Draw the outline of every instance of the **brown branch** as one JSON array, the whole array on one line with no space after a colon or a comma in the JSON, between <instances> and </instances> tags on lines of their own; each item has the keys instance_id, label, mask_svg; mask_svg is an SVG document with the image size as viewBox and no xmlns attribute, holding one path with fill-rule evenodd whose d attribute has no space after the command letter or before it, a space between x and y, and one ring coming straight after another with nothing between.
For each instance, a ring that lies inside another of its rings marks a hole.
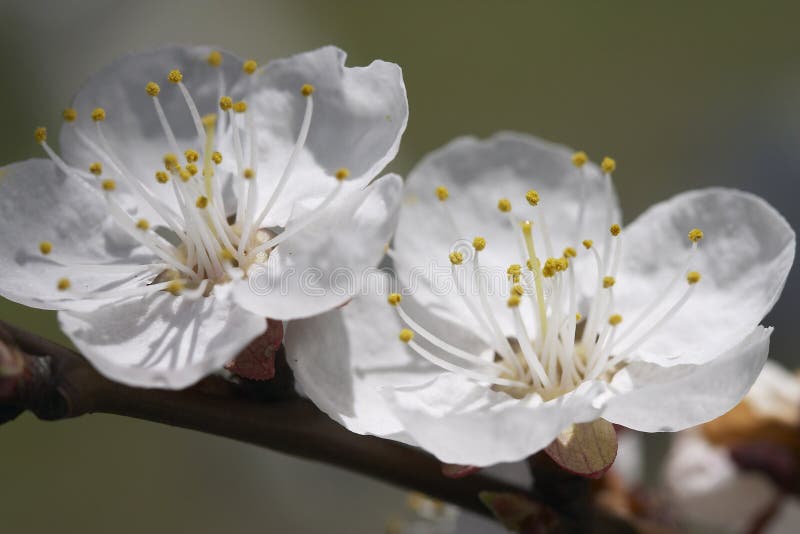
<instances>
[{"instance_id":1,"label":"brown branch","mask_svg":"<svg viewBox=\"0 0 800 534\"><path fill-rule=\"evenodd\" d=\"M451 479L442 475L440 462L419 450L390 441L351 433L319 411L309 402L295 396L264 400L272 396L270 390L256 391L221 377L209 377L193 387L180 391L131 388L108 380L96 372L83 357L71 350L0 321L0 345L9 359L9 353L23 362L22 371L14 376L0 374L0 423L13 418L26 409L46 420L63 419L98 412L132 417L231 438L289 454L346 468L365 475L406 488L411 488L478 513L488 514L478 497L479 491L519 492L518 488L479 473L462 479ZM602 510L592 509L579 529L588 532L635 532L634 528ZM572 532L577 520L567 517Z\"/></svg>"}]
</instances>

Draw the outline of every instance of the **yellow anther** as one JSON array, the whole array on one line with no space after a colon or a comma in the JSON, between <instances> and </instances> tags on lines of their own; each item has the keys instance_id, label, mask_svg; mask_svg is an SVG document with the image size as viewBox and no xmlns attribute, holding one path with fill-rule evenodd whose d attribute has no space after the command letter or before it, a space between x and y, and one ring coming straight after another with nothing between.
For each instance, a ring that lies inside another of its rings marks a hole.
<instances>
[{"instance_id":1,"label":"yellow anther","mask_svg":"<svg viewBox=\"0 0 800 534\"><path fill-rule=\"evenodd\" d=\"M203 127L207 130L215 126L217 121L217 115L213 113L210 113L203 116L201 120Z\"/></svg>"},{"instance_id":2,"label":"yellow anther","mask_svg":"<svg viewBox=\"0 0 800 534\"><path fill-rule=\"evenodd\" d=\"M623 319L621 315L619 314L614 314L609 317L608 322L611 326L615 326L619 325L622 321Z\"/></svg>"},{"instance_id":3,"label":"yellow anther","mask_svg":"<svg viewBox=\"0 0 800 534\"><path fill-rule=\"evenodd\" d=\"M169 180L169 176L166 172L162 171L159 171L155 173L155 177L158 182L163 184L168 182Z\"/></svg>"},{"instance_id":4,"label":"yellow anther","mask_svg":"<svg viewBox=\"0 0 800 534\"><path fill-rule=\"evenodd\" d=\"M91 116L92 120L96 122L101 122L105 120L106 118L106 112L104 108L98 107L92 111Z\"/></svg>"},{"instance_id":5,"label":"yellow anther","mask_svg":"<svg viewBox=\"0 0 800 534\"><path fill-rule=\"evenodd\" d=\"M621 233L621 229L620 225L615 223L616 224L612 224L609 230L612 236L617 236Z\"/></svg>"},{"instance_id":6,"label":"yellow anther","mask_svg":"<svg viewBox=\"0 0 800 534\"><path fill-rule=\"evenodd\" d=\"M163 162L166 169L171 172L175 172L179 167L179 160L177 155L172 153L166 153L163 158Z\"/></svg>"},{"instance_id":7,"label":"yellow anther","mask_svg":"<svg viewBox=\"0 0 800 534\"><path fill-rule=\"evenodd\" d=\"M145 231L149 229L150 228L150 224L148 220L143 218L137 221L136 226L139 229Z\"/></svg>"},{"instance_id":8,"label":"yellow anther","mask_svg":"<svg viewBox=\"0 0 800 534\"><path fill-rule=\"evenodd\" d=\"M699 282L701 278L701 274L696 271L692 271L687 274L687 282L691 285L695 284Z\"/></svg>"},{"instance_id":9,"label":"yellow anther","mask_svg":"<svg viewBox=\"0 0 800 534\"><path fill-rule=\"evenodd\" d=\"M199 155L197 151L190 149L185 151L185 157L188 163L194 163L198 161L199 159Z\"/></svg>"},{"instance_id":10,"label":"yellow anther","mask_svg":"<svg viewBox=\"0 0 800 534\"><path fill-rule=\"evenodd\" d=\"M399 338L403 343L408 343L413 339L414 335L413 331L409 329L403 329L400 331Z\"/></svg>"},{"instance_id":11,"label":"yellow anther","mask_svg":"<svg viewBox=\"0 0 800 534\"><path fill-rule=\"evenodd\" d=\"M57 286L58 290L62 291L66 291L67 290L71 287L71 283L69 279L65 277L64 278L60 278L57 282Z\"/></svg>"},{"instance_id":12,"label":"yellow anther","mask_svg":"<svg viewBox=\"0 0 800 534\"><path fill-rule=\"evenodd\" d=\"M456 251L449 253L449 258L450 262L454 265L458 265L462 264L464 258L462 253L457 251Z\"/></svg>"},{"instance_id":13,"label":"yellow anther","mask_svg":"<svg viewBox=\"0 0 800 534\"><path fill-rule=\"evenodd\" d=\"M587 154L583 151L577 151L572 155L571 159L574 166L580 168L584 166L588 162L588 158Z\"/></svg>"},{"instance_id":14,"label":"yellow anther","mask_svg":"<svg viewBox=\"0 0 800 534\"><path fill-rule=\"evenodd\" d=\"M170 71L167 78L169 82L176 84L181 82L183 78L183 76L180 70L176 69Z\"/></svg>"},{"instance_id":15,"label":"yellow anther","mask_svg":"<svg viewBox=\"0 0 800 534\"><path fill-rule=\"evenodd\" d=\"M247 108L247 103L243 101L239 101L233 104L233 108L234 112L238 113L242 113L246 112Z\"/></svg>"},{"instance_id":16,"label":"yellow anther","mask_svg":"<svg viewBox=\"0 0 800 534\"><path fill-rule=\"evenodd\" d=\"M51 242L47 241L43 241L39 243L39 248L40 252L44 255L47 255L51 253L53 246Z\"/></svg>"},{"instance_id":17,"label":"yellow anther","mask_svg":"<svg viewBox=\"0 0 800 534\"><path fill-rule=\"evenodd\" d=\"M95 162L89 165L89 172L94 175L98 176L102 175L103 171L103 167L101 162Z\"/></svg>"},{"instance_id":18,"label":"yellow anther","mask_svg":"<svg viewBox=\"0 0 800 534\"><path fill-rule=\"evenodd\" d=\"M214 163L218 165L223 161L223 158L221 153L217 151L216 151L212 154L211 158Z\"/></svg>"},{"instance_id":19,"label":"yellow anther","mask_svg":"<svg viewBox=\"0 0 800 534\"><path fill-rule=\"evenodd\" d=\"M393 306L397 306L401 301L402 300L402 296L398 293L391 293L390 295L389 293L387 300L389 304Z\"/></svg>"},{"instance_id":20,"label":"yellow anther","mask_svg":"<svg viewBox=\"0 0 800 534\"><path fill-rule=\"evenodd\" d=\"M528 259L527 261L526 259L526 265L529 270L532 271L534 270L534 266L532 260Z\"/></svg>"},{"instance_id":21,"label":"yellow anther","mask_svg":"<svg viewBox=\"0 0 800 534\"><path fill-rule=\"evenodd\" d=\"M603 279L603 287L606 288L610 288L614 286L615 282L615 278L611 276L605 276Z\"/></svg>"},{"instance_id":22,"label":"yellow anther","mask_svg":"<svg viewBox=\"0 0 800 534\"><path fill-rule=\"evenodd\" d=\"M197 198L196 203L196 207L202 209L206 208L208 204L208 198L205 196L201 196Z\"/></svg>"},{"instance_id":23,"label":"yellow anther","mask_svg":"<svg viewBox=\"0 0 800 534\"><path fill-rule=\"evenodd\" d=\"M525 294L525 288L520 284L514 284L511 289L512 294L519 296L521 296Z\"/></svg>"},{"instance_id":24,"label":"yellow anther","mask_svg":"<svg viewBox=\"0 0 800 534\"><path fill-rule=\"evenodd\" d=\"M569 261L564 257L560 258L555 259L555 267L557 272L562 272L567 270L569 266Z\"/></svg>"},{"instance_id":25,"label":"yellow anther","mask_svg":"<svg viewBox=\"0 0 800 534\"><path fill-rule=\"evenodd\" d=\"M506 198L503 198L499 200L497 205L498 209L502 212L510 212L512 208L511 202Z\"/></svg>"},{"instance_id":26,"label":"yellow anther","mask_svg":"<svg viewBox=\"0 0 800 534\"><path fill-rule=\"evenodd\" d=\"M508 298L507 303L508 307L513 308L518 307L521 301L521 300L520 296L516 295L512 295Z\"/></svg>"},{"instance_id":27,"label":"yellow anther","mask_svg":"<svg viewBox=\"0 0 800 534\"><path fill-rule=\"evenodd\" d=\"M533 223L529 220L525 220L521 222L521 227L523 231L524 232L528 232L532 229Z\"/></svg>"},{"instance_id":28,"label":"yellow anther","mask_svg":"<svg viewBox=\"0 0 800 534\"><path fill-rule=\"evenodd\" d=\"M576 322L580 322L582 318L582 315L580 313L576 313L575 316L575 318Z\"/></svg>"},{"instance_id":29,"label":"yellow anther","mask_svg":"<svg viewBox=\"0 0 800 534\"><path fill-rule=\"evenodd\" d=\"M245 168L243 172L243 176L245 179L249 179L254 178L255 174L252 168Z\"/></svg>"},{"instance_id":30,"label":"yellow anther","mask_svg":"<svg viewBox=\"0 0 800 534\"><path fill-rule=\"evenodd\" d=\"M436 195L439 200L443 202L449 198L449 191L447 187L442 186L438 186L435 191Z\"/></svg>"},{"instance_id":31,"label":"yellow anther","mask_svg":"<svg viewBox=\"0 0 800 534\"><path fill-rule=\"evenodd\" d=\"M304 84L301 88L301 94L306 97L310 96L315 90L314 86L310 84Z\"/></svg>"},{"instance_id":32,"label":"yellow anther","mask_svg":"<svg viewBox=\"0 0 800 534\"><path fill-rule=\"evenodd\" d=\"M115 180L111 179L106 179L101 182L101 185L103 190L108 192L113 191L116 189L116 184Z\"/></svg>"},{"instance_id":33,"label":"yellow anther","mask_svg":"<svg viewBox=\"0 0 800 534\"><path fill-rule=\"evenodd\" d=\"M573 257L573 258L577 256L577 251L572 247L566 247L563 252L564 257L568 258Z\"/></svg>"},{"instance_id":34,"label":"yellow anther","mask_svg":"<svg viewBox=\"0 0 800 534\"><path fill-rule=\"evenodd\" d=\"M62 111L62 117L65 122L74 122L77 118L77 111L73 108L67 108Z\"/></svg>"},{"instance_id":35,"label":"yellow anther","mask_svg":"<svg viewBox=\"0 0 800 534\"><path fill-rule=\"evenodd\" d=\"M250 59L245 61L242 68L243 72L249 75L253 74L256 70L258 66L257 62L254 60Z\"/></svg>"},{"instance_id":36,"label":"yellow anther","mask_svg":"<svg viewBox=\"0 0 800 534\"><path fill-rule=\"evenodd\" d=\"M485 249L487 243L485 238L478 236L473 239L473 246L477 251L481 251Z\"/></svg>"},{"instance_id":37,"label":"yellow anther","mask_svg":"<svg viewBox=\"0 0 800 534\"><path fill-rule=\"evenodd\" d=\"M34 133L34 137L37 143L41 144L45 142L47 139L47 129L43 127L39 127L35 129Z\"/></svg>"},{"instance_id":38,"label":"yellow anther","mask_svg":"<svg viewBox=\"0 0 800 534\"><path fill-rule=\"evenodd\" d=\"M214 50L209 53L207 60L208 64L214 67L218 67L222 64L223 58L222 54L218 50Z\"/></svg>"},{"instance_id":39,"label":"yellow anther","mask_svg":"<svg viewBox=\"0 0 800 534\"><path fill-rule=\"evenodd\" d=\"M219 101L219 105L222 110L225 111L232 109L233 105L233 101L231 97L227 96L222 96Z\"/></svg>"},{"instance_id":40,"label":"yellow anther","mask_svg":"<svg viewBox=\"0 0 800 534\"><path fill-rule=\"evenodd\" d=\"M604 173L609 174L613 172L616 168L616 164L615 160L609 157L604 157L601 163L601 167Z\"/></svg>"},{"instance_id":41,"label":"yellow anther","mask_svg":"<svg viewBox=\"0 0 800 534\"><path fill-rule=\"evenodd\" d=\"M152 97L157 97L160 93L160 86L156 83L151 81L146 84L145 90L148 95Z\"/></svg>"},{"instance_id":42,"label":"yellow anther","mask_svg":"<svg viewBox=\"0 0 800 534\"><path fill-rule=\"evenodd\" d=\"M528 203L532 206L534 206L538 205L540 198L538 192L534 190L529 190L526 194L526 199Z\"/></svg>"},{"instance_id":43,"label":"yellow anther","mask_svg":"<svg viewBox=\"0 0 800 534\"><path fill-rule=\"evenodd\" d=\"M198 168L196 164L192 163L186 165L186 170L189 174L191 176L195 176L198 172Z\"/></svg>"},{"instance_id":44,"label":"yellow anther","mask_svg":"<svg viewBox=\"0 0 800 534\"><path fill-rule=\"evenodd\" d=\"M188 182L192 176L190 172L185 168L178 168L178 174L180 178L183 182Z\"/></svg>"},{"instance_id":45,"label":"yellow anther","mask_svg":"<svg viewBox=\"0 0 800 534\"><path fill-rule=\"evenodd\" d=\"M552 277L556 274L557 270L557 264L556 259L551 257L546 260L544 265L542 269L542 275L545 277Z\"/></svg>"},{"instance_id":46,"label":"yellow anther","mask_svg":"<svg viewBox=\"0 0 800 534\"><path fill-rule=\"evenodd\" d=\"M349 177L350 173L349 169L345 168L339 168L335 173L335 178L339 181L343 181Z\"/></svg>"},{"instance_id":47,"label":"yellow anther","mask_svg":"<svg viewBox=\"0 0 800 534\"><path fill-rule=\"evenodd\" d=\"M182 292L184 288L184 283L178 280L170 281L165 290L176 296Z\"/></svg>"},{"instance_id":48,"label":"yellow anther","mask_svg":"<svg viewBox=\"0 0 800 534\"><path fill-rule=\"evenodd\" d=\"M511 264L507 269L507 275L514 277L517 276L521 275L522 269L520 264Z\"/></svg>"},{"instance_id":49,"label":"yellow anther","mask_svg":"<svg viewBox=\"0 0 800 534\"><path fill-rule=\"evenodd\" d=\"M703 231L697 228L693 228L688 234L688 237L690 241L695 242L697 242L703 239L704 235Z\"/></svg>"},{"instance_id":50,"label":"yellow anther","mask_svg":"<svg viewBox=\"0 0 800 534\"><path fill-rule=\"evenodd\" d=\"M588 239L582 241L583 246L587 249L590 249L593 245L593 241Z\"/></svg>"}]
</instances>

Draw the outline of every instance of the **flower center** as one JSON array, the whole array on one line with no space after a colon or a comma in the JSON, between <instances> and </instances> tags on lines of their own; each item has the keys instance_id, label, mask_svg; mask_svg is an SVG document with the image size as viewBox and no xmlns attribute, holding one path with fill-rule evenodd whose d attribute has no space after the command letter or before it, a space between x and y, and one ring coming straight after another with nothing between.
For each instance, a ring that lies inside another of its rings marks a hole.
<instances>
[{"instance_id":1,"label":"flower center","mask_svg":"<svg viewBox=\"0 0 800 534\"><path fill-rule=\"evenodd\" d=\"M76 127L74 133L96 156L98 161L89 165L88 172L70 166L47 145L47 132L43 127L35 130L35 137L50 158L63 173L102 188L109 214L120 227L138 243L151 251L160 261L149 265L156 276L147 286L125 291L133 296L164 290L178 295L188 288L201 295L207 295L214 284L225 283L236 277L244 277L252 265L266 262L275 247L313 222L337 198L349 173L344 167L334 173L338 183L314 211L295 222L288 231L271 232L261 226L288 183L308 135L314 108L314 86L306 84L299 89L307 104L296 142L286 165L266 203L259 206L258 179L258 133L253 124L252 112L244 100L234 102L230 96L221 96L217 112L202 117L179 69L168 72L167 81L181 93L197 134L189 146L180 146L159 99L162 87L151 81L144 86L150 97L170 151L163 156L163 169L154 170L154 180L136 175L127 168L105 132L106 109L97 108L90 114L94 125L94 136L89 136ZM147 207L164 221L159 233L146 218L134 219L118 201L118 179L135 198L135 205ZM235 214L228 216L223 200L220 163L229 156L235 163L235 171L224 176L232 180L236 199ZM230 153L223 155L217 147L217 131L227 132L232 142ZM257 72L256 62L248 59L243 66L243 76L251 76ZM78 294L68 279L63 278L56 283L59 290ZM220 67L223 55L213 51L208 58L210 68ZM69 128L77 119L77 111L70 108L62 114ZM101 298L120 295L96 291L79 296ZM42 242L39 247L42 254L52 254L54 243ZM226 86L219 70L219 91L223 94ZM161 199L173 194L175 202L169 205Z\"/></svg>"},{"instance_id":2,"label":"flower center","mask_svg":"<svg viewBox=\"0 0 800 534\"><path fill-rule=\"evenodd\" d=\"M520 263L513 263L506 268L508 288L507 307L514 324L514 337L506 338L491 304L486 277L482 276L481 253L489 244L484 237L475 237L471 250L450 252L451 273L459 296L492 349L488 354L475 354L448 343L415 321L402 307L400 293L391 294L388 300L406 326L400 333L400 339L419 355L443 369L460 374L516 397L537 393L547 400L569 392L586 380L607 380L631 360L636 350L665 323L676 314L691 296L700 274L690 269L693 256L704 234L696 228L687 234L691 243L684 266L626 328L622 328L623 317L615 310L613 293L620 262L623 241L621 225L609 223L604 249L600 252L591 240L582 241L586 252L580 256L574 247L566 247L559 258L554 256L546 221L540 210L536 210L535 221L539 228L541 243L537 243L533 233L534 221L517 219L513 214L511 201L503 197L496 206L508 217L509 227L519 245L518 251L507 251L510 258L519 258ZM583 317L577 310L578 294L574 264L579 261L592 261L596 279L587 316ZM440 186L435 192L455 235L461 235L456 219L446 203L451 192ZM612 196L610 175L616 164L607 157L602 163L607 196ZM534 208L541 200L536 190L529 190L524 198ZM582 194L576 233L581 232L586 200ZM573 162L580 171L588 158L580 152L573 155ZM531 303L532 314L526 318L519 307L526 299ZM536 246L541 244L547 255L543 263ZM608 221L612 218L611 202L606 202ZM465 279L474 285L469 292L464 286ZM682 278L686 285L680 290Z\"/></svg>"}]
</instances>

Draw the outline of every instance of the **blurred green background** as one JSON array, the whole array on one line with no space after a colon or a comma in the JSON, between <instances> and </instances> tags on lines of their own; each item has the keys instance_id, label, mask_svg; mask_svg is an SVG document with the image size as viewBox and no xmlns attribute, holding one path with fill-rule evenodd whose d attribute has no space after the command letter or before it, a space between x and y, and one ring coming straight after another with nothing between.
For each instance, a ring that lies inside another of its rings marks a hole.
<instances>
[{"instance_id":1,"label":"blurred green background","mask_svg":"<svg viewBox=\"0 0 800 534\"><path fill-rule=\"evenodd\" d=\"M349 51L349 65L363 65L378 57L403 66L412 115L394 171L407 172L418 158L459 134L487 135L502 128L526 131L586 150L595 160L610 154L618 160L616 179L627 223L648 205L688 188L721 185L744 188L767 198L798 228L800 210L796 210L800 173L800 33L796 29L800 6L791 2L563 2L559 3L466 1L325 1L1 0L0 5L0 97L4 110L0 131L0 164L42 155L30 135L36 125L58 126L61 112L86 77L121 54L173 42L216 45L262 61L333 43ZM403 508L403 492L359 476L221 439L117 417L94 416L58 423L41 423L29 416L0 428L0 519L2 532L283 532L382 533L386 520ZM779 305L765 323L776 325L771 356L797 367L792 317L800 286L795 268ZM62 342L53 315L0 301L0 317Z\"/></svg>"}]
</instances>

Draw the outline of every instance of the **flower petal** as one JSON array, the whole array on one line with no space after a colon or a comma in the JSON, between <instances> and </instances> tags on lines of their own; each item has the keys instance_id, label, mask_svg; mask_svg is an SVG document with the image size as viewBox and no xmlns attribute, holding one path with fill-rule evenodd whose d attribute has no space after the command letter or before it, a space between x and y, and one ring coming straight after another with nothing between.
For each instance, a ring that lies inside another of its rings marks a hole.
<instances>
[{"instance_id":1,"label":"flower petal","mask_svg":"<svg viewBox=\"0 0 800 534\"><path fill-rule=\"evenodd\" d=\"M340 168L348 168L351 180L363 186L378 174L396 155L408 119L408 104L401 69L393 63L375 61L365 67L345 67L346 53L340 49L330 46L271 62L257 73L249 99L254 113L254 125L258 132L260 189L264 204L282 175L297 138L307 102L300 89L305 84L313 85L313 114L307 140L292 174L291 185L282 192L266 221L266 226L284 226L295 202L326 188L331 176Z\"/></svg>"},{"instance_id":2,"label":"flower petal","mask_svg":"<svg viewBox=\"0 0 800 534\"><path fill-rule=\"evenodd\" d=\"M205 376L219 370L267 328L265 319L237 307L230 299L228 286L216 286L210 297L191 298L162 292L143 298L124 300L90 313L59 312L59 320L63 331L100 373L111 379L131 386L179 389L189 386Z\"/></svg>"},{"instance_id":3,"label":"flower petal","mask_svg":"<svg viewBox=\"0 0 800 534\"><path fill-rule=\"evenodd\" d=\"M160 85L161 91L158 97L177 140L181 154L177 154L181 159L186 149L202 150L189 109L179 89L167 80L168 73L175 68L183 73L183 83L189 91L201 116L219 111L218 101L242 76L242 60L228 52L222 52L222 65L214 68L206 61L213 48L202 46L168 46L153 51L125 56L92 76L75 96L72 106L77 110L78 118L74 123L66 123L61 131L62 156L68 163L85 171L92 162L100 161L107 173L116 174L116 170L108 158L101 155L84 141L81 136L102 147L91 113L97 106L105 109L107 115L102 127L110 145L133 178L142 182L164 202L179 213L174 195L155 180L154 173L164 167L163 158L166 152L173 152L158 118L152 98L145 91L146 84L152 80ZM160 217L132 195L124 180L119 180L122 194L127 193L127 208L158 222Z\"/></svg>"},{"instance_id":4,"label":"flower petal","mask_svg":"<svg viewBox=\"0 0 800 534\"><path fill-rule=\"evenodd\" d=\"M573 423L589 422L599 417L606 386L598 382L586 382L572 392L553 400L545 402L536 394L520 400L454 374L446 373L423 385L387 390L384 395L396 417L401 421L405 430L417 444L444 462L484 466L524 459L547 446L563 430Z\"/></svg>"},{"instance_id":5,"label":"flower petal","mask_svg":"<svg viewBox=\"0 0 800 534\"><path fill-rule=\"evenodd\" d=\"M236 285L234 296L240 305L260 315L286 320L311 316L329 310L346 302L360 289L366 275L378 264L395 229L401 197L402 181L397 175L387 175L364 189L341 194L320 216L293 236L278 245L263 268L254 267L249 270L249 278ZM292 231L295 224L300 224L310 214L299 206L288 223L285 231Z\"/></svg>"},{"instance_id":6,"label":"flower petal","mask_svg":"<svg viewBox=\"0 0 800 534\"><path fill-rule=\"evenodd\" d=\"M341 308L307 319L292 321L287 330L285 341L287 359L303 392L325 413L355 433L376 435L409 442L402 425L392 414L379 391L380 387L417 384L439 374L439 370L408 351L407 347L396 338L402 327L395 312L386 302L387 295L393 291L393 280L387 273L375 271L364 287L364 293Z\"/></svg>"},{"instance_id":7,"label":"flower petal","mask_svg":"<svg viewBox=\"0 0 800 534\"><path fill-rule=\"evenodd\" d=\"M483 236L488 243L480 256L482 268L495 280L505 280L505 270L511 263L526 264L527 255L521 254L521 229L512 228L507 216L496 208L499 198L510 199L515 218L533 220L537 255L543 260L548 256L560 256L566 246L577 246L578 239L592 238L601 243L609 220L618 221L620 216L614 189L608 194L598 168L592 163L585 165L583 175L571 162L572 150L525 134L502 132L487 139L459 138L430 154L417 165L408 178L406 198L395 241L397 267L401 277L418 276L423 283L415 283L416 297L450 317L472 325L474 321L459 298L445 299L437 294L435 272L449 273L448 255L457 241L469 251L474 236ZM505 298L494 298L491 304L507 335L513 333L513 319L506 309ZM526 202L526 192L532 189L539 193L540 203L534 208ZM434 192L438 186L447 187L450 195L443 206ZM577 229L582 194L587 199L582 230ZM549 253L542 233L541 214L547 222L551 248ZM457 229L450 222L446 209L452 213Z\"/></svg>"},{"instance_id":8,"label":"flower petal","mask_svg":"<svg viewBox=\"0 0 800 534\"><path fill-rule=\"evenodd\" d=\"M767 358L771 329L758 326L743 341L711 361L700 365L688 364L663 367L653 363L633 362L616 374L611 382L611 389L617 394L607 401L603 417L611 422L644 432L677 431L709 421L727 412L739 403L758 376Z\"/></svg>"},{"instance_id":9,"label":"flower petal","mask_svg":"<svg viewBox=\"0 0 800 534\"><path fill-rule=\"evenodd\" d=\"M0 273L0 292L4 297L28 306L49 309L60 309L82 306L94 307L97 303L81 302L74 292L120 289L136 285L159 273L146 266L159 260L123 233L107 215L102 195L79 178L64 175L48 160L36 159L13 164L0 169L0 217L3 221L0 231ZM64 276L70 280L73 292L58 292L56 282ZM39 251L40 243L46 241L52 245L52 251L46 255Z\"/></svg>"},{"instance_id":10,"label":"flower petal","mask_svg":"<svg viewBox=\"0 0 800 534\"><path fill-rule=\"evenodd\" d=\"M621 270L614 288L617 308L626 318L621 335L648 303L676 275L681 275L679 287L669 302L677 301L687 284L682 275L690 244L686 234L695 226L705 233L689 267L703 276L685 305L639 348L635 355L655 363L704 363L737 343L757 325L778 299L793 261L795 248L795 234L784 218L764 200L751 194L729 189L713 188L684 193L648 209L625 231ZM644 325L619 345L620 351L633 342L649 327L646 320Z\"/></svg>"}]
</instances>

